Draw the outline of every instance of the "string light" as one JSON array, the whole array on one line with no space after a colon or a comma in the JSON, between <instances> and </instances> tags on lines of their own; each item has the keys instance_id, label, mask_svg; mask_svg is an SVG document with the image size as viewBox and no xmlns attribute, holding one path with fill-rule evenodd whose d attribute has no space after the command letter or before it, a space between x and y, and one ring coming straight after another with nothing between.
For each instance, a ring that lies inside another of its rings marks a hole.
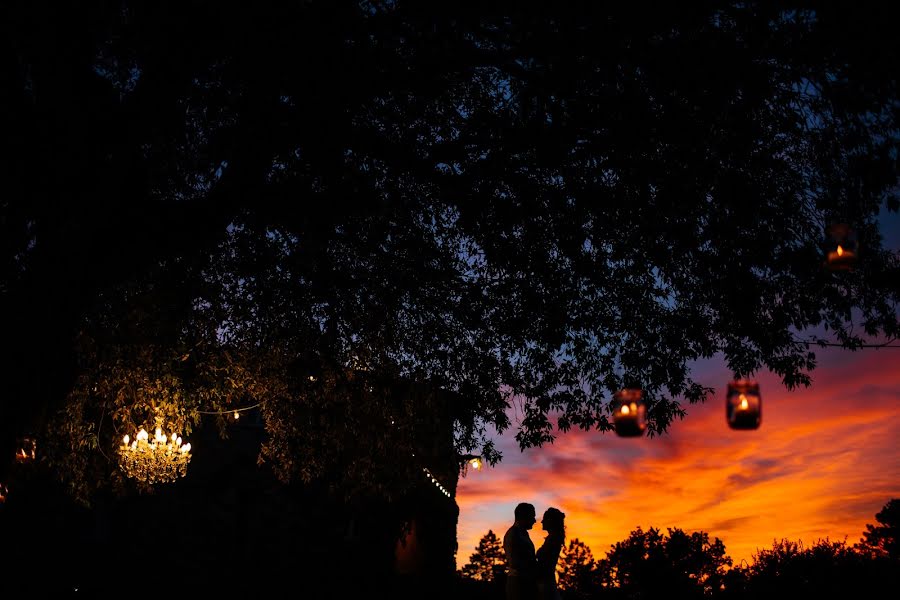
<instances>
[{"instance_id":1,"label":"string light","mask_svg":"<svg viewBox=\"0 0 900 600\"><path fill-rule=\"evenodd\" d=\"M239 413L251 410L258 407L262 405L262 401L258 403L245 407L234 409L230 409L218 411L196 411L200 414L215 415L231 415L236 420L240 419Z\"/></svg>"},{"instance_id":2,"label":"string light","mask_svg":"<svg viewBox=\"0 0 900 600\"><path fill-rule=\"evenodd\" d=\"M237 409L222 411L197 411L202 414L223 415L231 413L234 419L237 420L241 417L238 413L256 408L263 403L258 403L253 405ZM446 487L441 484L438 480L427 468L422 468L430 482L432 482L441 493L450 499L452 495ZM479 470L482 468L483 464L479 456L468 462L474 469ZM316 382L316 377L311 375L308 379L312 382ZM393 417L390 424L395 425ZM411 456L415 457L414 452Z\"/></svg>"},{"instance_id":3,"label":"string light","mask_svg":"<svg viewBox=\"0 0 900 600\"><path fill-rule=\"evenodd\" d=\"M152 441L145 429L140 429L133 441L127 434L123 439L123 443L119 448L120 463L127 476L147 484L171 482L186 475L187 466L191 459L191 443L183 444L182 438L173 432L169 438L162 433L161 419L157 419L157 426Z\"/></svg>"},{"instance_id":4,"label":"string light","mask_svg":"<svg viewBox=\"0 0 900 600\"><path fill-rule=\"evenodd\" d=\"M423 467L423 471L428 479L437 487L439 491L447 497L450 498L451 494L438 480L428 469Z\"/></svg>"}]
</instances>

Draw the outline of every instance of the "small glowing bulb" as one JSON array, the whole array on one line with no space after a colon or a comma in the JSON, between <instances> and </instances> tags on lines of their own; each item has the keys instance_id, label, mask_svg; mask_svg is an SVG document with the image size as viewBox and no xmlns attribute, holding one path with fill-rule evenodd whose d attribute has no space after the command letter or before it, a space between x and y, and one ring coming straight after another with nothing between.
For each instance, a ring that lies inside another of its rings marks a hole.
<instances>
[{"instance_id":1,"label":"small glowing bulb","mask_svg":"<svg viewBox=\"0 0 900 600\"><path fill-rule=\"evenodd\" d=\"M239 412L236 410L235 410L233 415L235 420L238 420L240 417Z\"/></svg>"},{"instance_id":2,"label":"small glowing bulb","mask_svg":"<svg viewBox=\"0 0 900 600\"><path fill-rule=\"evenodd\" d=\"M179 437L177 437L176 442L177 445L180 446L182 445L182 439L179 435Z\"/></svg>"},{"instance_id":3,"label":"small glowing bulb","mask_svg":"<svg viewBox=\"0 0 900 600\"><path fill-rule=\"evenodd\" d=\"M183 446L182 447L182 451L185 452L189 452L191 448L191 444L189 443L188 443Z\"/></svg>"},{"instance_id":4,"label":"small glowing bulb","mask_svg":"<svg viewBox=\"0 0 900 600\"><path fill-rule=\"evenodd\" d=\"M130 439L129 435L125 435L123 439L123 443L127 446L129 444L130 440Z\"/></svg>"},{"instance_id":5,"label":"small glowing bulb","mask_svg":"<svg viewBox=\"0 0 900 600\"><path fill-rule=\"evenodd\" d=\"M621 408L621 414L626 415L627 415L630 413L630 409L628 405L623 405Z\"/></svg>"},{"instance_id":6,"label":"small glowing bulb","mask_svg":"<svg viewBox=\"0 0 900 600\"><path fill-rule=\"evenodd\" d=\"M177 438L177 434L173 432L171 436L171 440L174 442L175 442Z\"/></svg>"},{"instance_id":7,"label":"small glowing bulb","mask_svg":"<svg viewBox=\"0 0 900 600\"><path fill-rule=\"evenodd\" d=\"M840 246L842 245L838 245L837 248L837 252L838 256L842 256L844 252L842 247Z\"/></svg>"},{"instance_id":8,"label":"small glowing bulb","mask_svg":"<svg viewBox=\"0 0 900 600\"><path fill-rule=\"evenodd\" d=\"M749 405L748 401L745 395L744 394L740 394L739 399L740 397L740 408L744 410L748 409Z\"/></svg>"},{"instance_id":9,"label":"small glowing bulb","mask_svg":"<svg viewBox=\"0 0 900 600\"><path fill-rule=\"evenodd\" d=\"M158 439L158 437L162 437L162 431L160 427L157 427L155 431L155 435Z\"/></svg>"}]
</instances>

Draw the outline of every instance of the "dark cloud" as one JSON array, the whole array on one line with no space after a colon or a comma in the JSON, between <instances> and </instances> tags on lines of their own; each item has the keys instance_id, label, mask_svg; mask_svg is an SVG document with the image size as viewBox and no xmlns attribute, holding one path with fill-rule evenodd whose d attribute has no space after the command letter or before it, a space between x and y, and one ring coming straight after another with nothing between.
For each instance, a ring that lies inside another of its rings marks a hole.
<instances>
[{"instance_id":1,"label":"dark cloud","mask_svg":"<svg viewBox=\"0 0 900 600\"><path fill-rule=\"evenodd\" d=\"M882 403L891 402L900 400L900 389L883 385L868 383L859 389L858 395L868 399L872 399L877 398L882 400Z\"/></svg>"},{"instance_id":2,"label":"dark cloud","mask_svg":"<svg viewBox=\"0 0 900 600\"><path fill-rule=\"evenodd\" d=\"M747 516L742 516L716 521L710 524L708 530L704 529L707 533L712 532L714 536L718 536L721 532L730 532L736 530L742 530L747 528L749 523L756 519L756 515L749 515Z\"/></svg>"},{"instance_id":3,"label":"dark cloud","mask_svg":"<svg viewBox=\"0 0 900 600\"><path fill-rule=\"evenodd\" d=\"M772 459L750 460L742 469L741 472L732 474L727 478L727 483L731 486L738 488L742 488L766 482L798 473L802 470L801 466L788 464L786 460Z\"/></svg>"},{"instance_id":4,"label":"dark cloud","mask_svg":"<svg viewBox=\"0 0 900 600\"><path fill-rule=\"evenodd\" d=\"M546 468L552 473L562 476L579 476L592 469L597 460L587 460L581 457L565 456L553 455L549 460Z\"/></svg>"}]
</instances>

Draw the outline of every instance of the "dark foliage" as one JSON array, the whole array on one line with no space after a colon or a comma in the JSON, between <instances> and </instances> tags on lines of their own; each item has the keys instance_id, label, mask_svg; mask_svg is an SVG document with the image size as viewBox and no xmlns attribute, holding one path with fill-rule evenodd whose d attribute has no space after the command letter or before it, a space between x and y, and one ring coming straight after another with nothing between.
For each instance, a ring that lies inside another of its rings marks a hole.
<instances>
[{"instance_id":1,"label":"dark foliage","mask_svg":"<svg viewBox=\"0 0 900 600\"><path fill-rule=\"evenodd\" d=\"M650 401L651 432L659 433L710 389L690 376L689 362L721 352L736 375L771 368L790 387L807 383L816 358L804 340L823 328L849 348L868 337L897 335L898 258L881 247L875 217L881 206L897 209L898 46L892 20L879 9L786 10L759 4L611 9L604 14L555 9L462 12L427 3L322 1L241 4L127 1L93 5L11 2L1 8L0 70L3 192L0 202L0 308L4 348L3 453L25 428L60 435L60 409L72 432L92 431L90 444L73 439L60 451L81 453L75 464L47 455L87 495L120 434L102 420L128 424L157 407L188 425L196 412L261 402L268 436L260 455L284 480L330 478L343 490L393 493L421 467L409 458L427 432L453 429L455 448L498 460L486 428L507 429L509 397L521 398L524 417L515 434L523 447L539 445L570 428L609 430L608 394L624 385L641 385ZM822 269L823 228L835 220L851 224L860 235L861 265L850 273ZM147 381L146 388L94 389L91 381L116 372ZM433 456L448 454L443 436Z\"/></svg>"},{"instance_id":2,"label":"dark foliage","mask_svg":"<svg viewBox=\"0 0 900 600\"><path fill-rule=\"evenodd\" d=\"M628 598L662 597L668 595L683 598L701 598L720 589L724 575L733 562L725 553L725 546L717 537L710 542L708 534L701 532L687 533L677 528L668 530L668 535L662 534L659 530L652 528L645 532L638 527L625 541L615 544L598 566L601 580L605 586L615 588L619 597Z\"/></svg>"},{"instance_id":3,"label":"dark foliage","mask_svg":"<svg viewBox=\"0 0 900 600\"><path fill-rule=\"evenodd\" d=\"M460 569L460 575L465 578L488 582L496 580L499 574L505 572L506 562L502 542L490 529L481 539L474 553L470 555L469 562Z\"/></svg>"},{"instance_id":4,"label":"dark foliage","mask_svg":"<svg viewBox=\"0 0 900 600\"><path fill-rule=\"evenodd\" d=\"M882 590L895 588L900 581L900 570L895 563L856 551L843 541L836 542L825 539L816 541L811 547L804 548L802 543L785 540L774 542L771 550L763 550L754 556L754 562L745 571L745 586L740 594L732 590L732 597L760 598L777 597L876 597Z\"/></svg>"},{"instance_id":5,"label":"dark foliage","mask_svg":"<svg viewBox=\"0 0 900 600\"><path fill-rule=\"evenodd\" d=\"M900 499L893 498L875 516L878 525L868 524L861 540L857 547L864 552L870 552L877 556L884 557L900 562Z\"/></svg>"},{"instance_id":6,"label":"dark foliage","mask_svg":"<svg viewBox=\"0 0 900 600\"><path fill-rule=\"evenodd\" d=\"M600 587L600 579L597 564L589 547L583 542L576 538L571 540L561 555L558 573L558 584L561 590L565 590L567 599L588 598Z\"/></svg>"}]
</instances>

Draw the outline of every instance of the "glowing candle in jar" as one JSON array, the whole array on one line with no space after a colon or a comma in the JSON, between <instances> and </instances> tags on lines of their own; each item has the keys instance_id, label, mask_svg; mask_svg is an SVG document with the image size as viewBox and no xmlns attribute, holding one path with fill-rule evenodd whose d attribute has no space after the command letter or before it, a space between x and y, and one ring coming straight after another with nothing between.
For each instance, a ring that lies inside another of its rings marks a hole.
<instances>
[{"instance_id":1,"label":"glowing candle in jar","mask_svg":"<svg viewBox=\"0 0 900 600\"><path fill-rule=\"evenodd\" d=\"M857 259L858 246L854 230L844 223L830 225L826 230L828 249L826 256L826 266L833 271L839 271L850 270L856 265Z\"/></svg>"},{"instance_id":2,"label":"glowing candle in jar","mask_svg":"<svg viewBox=\"0 0 900 600\"><path fill-rule=\"evenodd\" d=\"M626 388L614 394L613 403L613 417L616 433L622 437L635 437L643 435L647 425L646 406L643 400L643 390Z\"/></svg>"},{"instance_id":3,"label":"glowing candle in jar","mask_svg":"<svg viewBox=\"0 0 900 600\"><path fill-rule=\"evenodd\" d=\"M18 462L28 462L33 460L36 456L35 447L36 449L36 443L33 437L24 437L19 440L19 450L16 451L15 456L15 460Z\"/></svg>"},{"instance_id":4,"label":"glowing candle in jar","mask_svg":"<svg viewBox=\"0 0 900 600\"><path fill-rule=\"evenodd\" d=\"M738 380L729 383L726 401L726 418L730 428L740 430L750 430L759 428L761 420L761 399L758 383L746 380Z\"/></svg>"}]
</instances>

